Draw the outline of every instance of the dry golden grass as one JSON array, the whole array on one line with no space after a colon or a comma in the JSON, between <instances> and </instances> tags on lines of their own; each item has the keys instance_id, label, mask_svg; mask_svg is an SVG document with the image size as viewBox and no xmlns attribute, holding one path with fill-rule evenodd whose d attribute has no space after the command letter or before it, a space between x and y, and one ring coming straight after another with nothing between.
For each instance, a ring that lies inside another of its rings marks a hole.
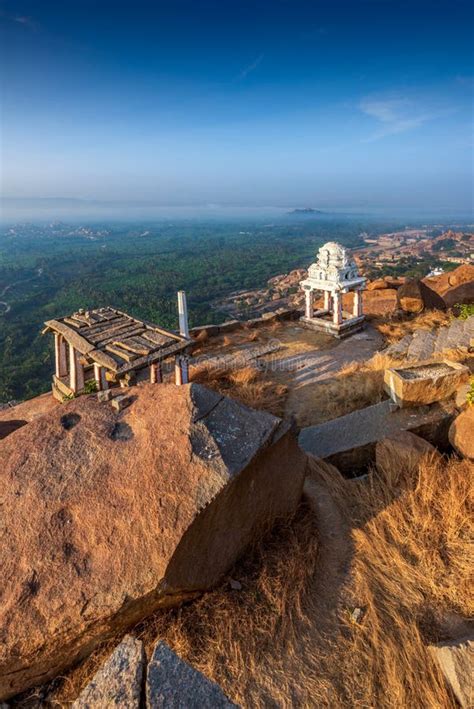
<instances>
[{"instance_id":1,"label":"dry golden grass","mask_svg":"<svg viewBox=\"0 0 474 709\"><path fill-rule=\"evenodd\" d=\"M378 318L372 318L373 324L390 343L398 341L407 334L411 334L420 329L429 330L447 325L451 322L451 317L448 313L437 310L430 310L415 316L407 316L403 320L387 318L382 319Z\"/></svg>"},{"instance_id":2,"label":"dry golden grass","mask_svg":"<svg viewBox=\"0 0 474 709\"><path fill-rule=\"evenodd\" d=\"M191 371L191 381L202 384L215 391L231 397L252 408L264 410L279 416L283 416L288 388L285 384L279 382L272 378L271 374L263 372L251 366L236 369L224 369L202 366Z\"/></svg>"},{"instance_id":3,"label":"dry golden grass","mask_svg":"<svg viewBox=\"0 0 474 709\"><path fill-rule=\"evenodd\" d=\"M445 707L454 705L446 690L438 668L427 650L426 644L448 638L465 627L463 620L473 616L474 606L471 588L473 523L471 514L473 465L468 462L433 463L428 461L421 465L417 479L406 478L395 491L380 475L374 484L360 485L353 514L353 535L355 554L352 584L353 595L366 610L364 621L351 636L346 652L356 658L359 669L366 674L363 687L354 676L350 696L359 698L360 703L371 699L375 706L406 707Z\"/></svg>"},{"instance_id":4,"label":"dry golden grass","mask_svg":"<svg viewBox=\"0 0 474 709\"><path fill-rule=\"evenodd\" d=\"M300 427L310 426L345 415L361 408L380 402L383 397L383 372L366 372L357 371L350 374L350 369L347 375L308 385L297 390L290 395L287 411L294 415L297 423Z\"/></svg>"},{"instance_id":5,"label":"dry golden grass","mask_svg":"<svg viewBox=\"0 0 474 709\"><path fill-rule=\"evenodd\" d=\"M353 362L346 365L332 378L322 382L318 382L302 387L291 393L288 402L287 411L293 413L299 426L303 427L313 425L348 414L354 411L379 402L384 398L383 382L384 370L388 367L395 366L399 362L382 353L376 353L371 359L364 362Z\"/></svg>"},{"instance_id":6,"label":"dry golden grass","mask_svg":"<svg viewBox=\"0 0 474 709\"><path fill-rule=\"evenodd\" d=\"M331 503L316 514L304 502L291 522L278 524L231 572L231 577L242 582L242 591L232 591L227 583L182 608L158 613L135 629L149 651L157 639L163 639L181 656L221 685L230 698L244 707L376 707L381 709L456 708L426 645L452 636L473 612L473 597L470 588L472 523L468 505L472 498L473 465L456 460L439 463L429 460L416 472L399 477L396 488L375 471L369 479L358 482L345 480L332 470L313 464L310 480L330 495ZM77 695L98 657L88 663L88 673L82 667L72 673L57 698L63 706ZM331 505L339 511L345 523L332 525ZM355 607L364 613L358 623L350 619ZM346 559L341 565L341 548ZM329 523L333 534L325 533Z\"/></svg>"}]
</instances>

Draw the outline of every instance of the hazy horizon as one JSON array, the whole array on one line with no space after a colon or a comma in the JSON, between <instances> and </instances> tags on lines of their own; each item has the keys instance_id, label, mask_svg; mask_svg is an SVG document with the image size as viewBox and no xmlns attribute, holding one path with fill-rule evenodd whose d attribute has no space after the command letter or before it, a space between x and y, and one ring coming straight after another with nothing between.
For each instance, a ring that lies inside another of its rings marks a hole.
<instances>
[{"instance_id":1,"label":"hazy horizon","mask_svg":"<svg viewBox=\"0 0 474 709\"><path fill-rule=\"evenodd\" d=\"M222 3L215 0L162 2L103 2L61 3L56 0L2 0L0 16L3 61L1 131L1 193L8 199L65 199L125 203L145 200L162 205L307 206L326 208L413 209L469 212L472 208L472 101L474 84L471 43L471 8L467 0L362 0L308 1L262 0Z\"/></svg>"},{"instance_id":2,"label":"hazy horizon","mask_svg":"<svg viewBox=\"0 0 474 709\"><path fill-rule=\"evenodd\" d=\"M260 205L212 204L158 204L151 201L97 201L66 198L58 199L46 198L44 199L0 199L0 224L27 223L38 223L59 221L70 222L158 222L162 220L175 220L244 221L272 219L306 219L321 220L363 217L369 220L384 219L401 220L406 219L408 223L416 223L423 219L428 222L474 224L474 214L472 210L462 210L437 208L425 209L421 208L393 207L387 208L350 204L343 206L332 206L317 204ZM293 215L293 210L309 207L319 212L306 215Z\"/></svg>"}]
</instances>

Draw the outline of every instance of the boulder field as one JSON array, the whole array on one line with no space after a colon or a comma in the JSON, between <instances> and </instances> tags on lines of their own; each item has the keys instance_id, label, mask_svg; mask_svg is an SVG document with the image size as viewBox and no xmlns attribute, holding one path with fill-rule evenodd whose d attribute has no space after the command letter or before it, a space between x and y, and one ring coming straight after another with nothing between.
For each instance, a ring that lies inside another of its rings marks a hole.
<instances>
[{"instance_id":1,"label":"boulder field","mask_svg":"<svg viewBox=\"0 0 474 709\"><path fill-rule=\"evenodd\" d=\"M128 390L131 405L119 413L93 396L84 396L56 408L0 440L0 491L2 544L0 550L2 574L0 613L0 700L54 677L109 637L128 628L160 607L173 606L215 585L246 548L275 518L291 515L300 500L307 461L289 424L269 414L258 412L196 384L177 387L173 385L145 385Z\"/></svg>"}]
</instances>

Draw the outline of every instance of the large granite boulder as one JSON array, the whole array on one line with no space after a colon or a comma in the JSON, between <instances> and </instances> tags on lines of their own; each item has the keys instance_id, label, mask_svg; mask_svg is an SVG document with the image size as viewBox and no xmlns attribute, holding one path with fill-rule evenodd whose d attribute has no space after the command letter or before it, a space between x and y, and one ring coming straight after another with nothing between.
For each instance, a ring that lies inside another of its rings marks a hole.
<instances>
[{"instance_id":1,"label":"large granite boulder","mask_svg":"<svg viewBox=\"0 0 474 709\"><path fill-rule=\"evenodd\" d=\"M229 701L219 686L207 678L200 672L182 660L163 642L159 642L155 648L148 667L146 689L147 709L211 709L231 709L238 706Z\"/></svg>"},{"instance_id":2,"label":"large granite boulder","mask_svg":"<svg viewBox=\"0 0 474 709\"><path fill-rule=\"evenodd\" d=\"M396 311L398 306L397 301L397 290L390 288L385 288L383 289L367 290L363 292L363 305L364 313L371 315L388 315L392 314Z\"/></svg>"},{"instance_id":3,"label":"large granite boulder","mask_svg":"<svg viewBox=\"0 0 474 709\"><path fill-rule=\"evenodd\" d=\"M431 309L445 310L446 306L442 297L422 281L417 279L407 279L405 283L397 290L398 307L408 313L419 313L425 310L433 310Z\"/></svg>"},{"instance_id":4,"label":"large granite boulder","mask_svg":"<svg viewBox=\"0 0 474 709\"><path fill-rule=\"evenodd\" d=\"M384 278L386 285L387 288L397 289L399 288L405 283L406 279L405 277L385 276Z\"/></svg>"},{"instance_id":5,"label":"large granite boulder","mask_svg":"<svg viewBox=\"0 0 474 709\"><path fill-rule=\"evenodd\" d=\"M385 280L383 278L379 278L368 282L366 287L368 291L376 290L385 289L388 287Z\"/></svg>"},{"instance_id":6,"label":"large granite boulder","mask_svg":"<svg viewBox=\"0 0 474 709\"><path fill-rule=\"evenodd\" d=\"M474 460L474 406L469 406L458 415L452 423L449 430L449 441L457 453L461 456L470 460Z\"/></svg>"},{"instance_id":7,"label":"large granite boulder","mask_svg":"<svg viewBox=\"0 0 474 709\"><path fill-rule=\"evenodd\" d=\"M426 440L408 431L401 431L377 442L375 450L375 463L378 471L387 479L395 483L404 475L415 471L423 459L427 457L432 458L439 458L441 457L436 448Z\"/></svg>"},{"instance_id":8,"label":"large granite boulder","mask_svg":"<svg viewBox=\"0 0 474 709\"><path fill-rule=\"evenodd\" d=\"M450 289L443 294L444 301L447 308L453 308L458 305L465 304L474 304L474 278L472 281L461 284Z\"/></svg>"},{"instance_id":9,"label":"large granite boulder","mask_svg":"<svg viewBox=\"0 0 474 709\"><path fill-rule=\"evenodd\" d=\"M423 281L433 290L443 296L450 289L465 283L474 281L474 265L468 264L463 264L451 271L445 272L437 276L426 277Z\"/></svg>"},{"instance_id":10,"label":"large granite boulder","mask_svg":"<svg viewBox=\"0 0 474 709\"><path fill-rule=\"evenodd\" d=\"M290 425L269 414L255 411L193 383L185 386L147 385L128 390L133 403L119 414L109 403L101 403L93 396L83 396L38 418L0 441L0 483L1 525L0 566L2 573L0 616L0 700L49 679L91 651L100 642L119 631L125 630L160 607L176 605L215 585L243 551L275 518L292 514L301 496L306 464Z\"/></svg>"},{"instance_id":11,"label":"large granite boulder","mask_svg":"<svg viewBox=\"0 0 474 709\"><path fill-rule=\"evenodd\" d=\"M474 638L472 636L468 636L430 646L431 653L440 666L446 681L446 682L453 692L459 704L462 709L471 709L474 705Z\"/></svg>"},{"instance_id":12,"label":"large granite boulder","mask_svg":"<svg viewBox=\"0 0 474 709\"><path fill-rule=\"evenodd\" d=\"M128 635L122 641L107 660L100 668L73 704L71 709L99 709L115 707L122 709L139 709L141 701L145 664L146 659L143 644L140 640Z\"/></svg>"}]
</instances>

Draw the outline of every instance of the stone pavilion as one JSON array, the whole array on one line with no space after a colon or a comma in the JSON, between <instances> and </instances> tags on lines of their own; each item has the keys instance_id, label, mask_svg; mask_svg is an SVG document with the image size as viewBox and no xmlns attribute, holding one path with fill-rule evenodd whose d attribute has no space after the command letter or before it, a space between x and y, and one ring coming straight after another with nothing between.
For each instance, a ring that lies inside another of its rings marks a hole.
<instances>
[{"instance_id":1,"label":"stone pavilion","mask_svg":"<svg viewBox=\"0 0 474 709\"><path fill-rule=\"evenodd\" d=\"M188 383L188 360L186 354L194 344L189 335L185 294L181 290L178 295L180 333L169 331L156 324L136 318L111 307L103 307L92 310L80 310L67 317L46 321L44 332L53 332L55 340L55 369L52 386L53 395L60 401L93 390L101 391L113 386L125 387L138 381L148 380L153 383L161 383L163 379L162 364L174 359L175 383L179 385Z\"/></svg>"},{"instance_id":2,"label":"stone pavilion","mask_svg":"<svg viewBox=\"0 0 474 709\"><path fill-rule=\"evenodd\" d=\"M305 314L300 320L305 326L331 334L338 338L343 338L363 328L364 320L362 305L362 291L367 280L359 275L356 264L350 257L347 250L341 245L334 242L328 242L319 249L316 262L309 267L307 278L300 283L305 295ZM343 311L342 295L352 291L354 295L353 301L352 312ZM315 309L314 305L315 293L323 292L324 302L322 309Z\"/></svg>"}]
</instances>

